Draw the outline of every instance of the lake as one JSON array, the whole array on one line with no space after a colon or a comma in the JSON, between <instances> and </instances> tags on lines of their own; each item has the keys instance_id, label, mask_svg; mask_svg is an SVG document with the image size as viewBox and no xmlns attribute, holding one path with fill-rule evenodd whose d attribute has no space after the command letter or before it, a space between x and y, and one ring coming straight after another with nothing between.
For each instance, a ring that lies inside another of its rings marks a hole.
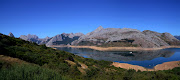
<instances>
[{"instance_id":1,"label":"lake","mask_svg":"<svg viewBox=\"0 0 180 80\"><path fill-rule=\"evenodd\" d=\"M146 68L152 68L158 64L161 64L165 62L174 61L179 61L180 59L180 48L172 48L160 50L152 51L99 51L91 49L85 48L74 48L66 47L62 47L60 48L56 48L59 50L63 50L74 54L80 56L87 58L91 58L97 60L113 61L114 62L126 63L136 65L142 66Z\"/></svg>"}]
</instances>

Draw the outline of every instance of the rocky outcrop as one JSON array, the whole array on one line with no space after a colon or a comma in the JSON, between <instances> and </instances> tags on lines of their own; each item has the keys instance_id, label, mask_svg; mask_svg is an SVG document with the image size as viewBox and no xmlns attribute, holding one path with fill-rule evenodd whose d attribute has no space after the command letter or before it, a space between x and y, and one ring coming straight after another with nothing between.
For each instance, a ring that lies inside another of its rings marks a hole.
<instances>
[{"instance_id":1,"label":"rocky outcrop","mask_svg":"<svg viewBox=\"0 0 180 80\"><path fill-rule=\"evenodd\" d=\"M8 36L13 37L15 36L10 32L8 35Z\"/></svg>"},{"instance_id":2,"label":"rocky outcrop","mask_svg":"<svg viewBox=\"0 0 180 80\"><path fill-rule=\"evenodd\" d=\"M25 35L21 35L20 38L27 41L34 42L40 45L45 44L51 39L50 37L42 38L42 39L35 35L28 34L27 36Z\"/></svg>"},{"instance_id":3,"label":"rocky outcrop","mask_svg":"<svg viewBox=\"0 0 180 80\"><path fill-rule=\"evenodd\" d=\"M76 34L70 33L71 34L63 33L61 34L59 34L53 37L46 45L46 46L59 45L71 45L71 44L74 40L78 40L79 37L85 35L81 33L74 33Z\"/></svg>"},{"instance_id":4,"label":"rocky outcrop","mask_svg":"<svg viewBox=\"0 0 180 80\"><path fill-rule=\"evenodd\" d=\"M47 36L46 38L40 39L39 40L38 44L40 44L40 45L48 43L52 38L51 38Z\"/></svg>"},{"instance_id":5,"label":"rocky outcrop","mask_svg":"<svg viewBox=\"0 0 180 80\"><path fill-rule=\"evenodd\" d=\"M20 38L27 41L38 43L39 41L39 40L38 36L29 34L27 36L25 35L21 35Z\"/></svg>"},{"instance_id":6,"label":"rocky outcrop","mask_svg":"<svg viewBox=\"0 0 180 80\"><path fill-rule=\"evenodd\" d=\"M40 39L38 36L29 34L27 36L25 35L21 35L20 38L27 41L34 42L38 44L40 44L43 40L44 42L44 39Z\"/></svg>"},{"instance_id":7,"label":"rocky outcrop","mask_svg":"<svg viewBox=\"0 0 180 80\"><path fill-rule=\"evenodd\" d=\"M142 32L138 30L134 29L126 28L119 29L121 28L104 28L101 26L95 30L85 35L81 33L74 33L76 34L70 33L69 34L65 33L59 34L53 37L52 38L48 37L41 39L37 37L39 36L27 34L27 36L23 35L20 36L20 38L28 41L34 42L38 44L46 44L46 46L61 45L66 45L85 46L89 46L108 47L133 47L152 48L156 48L164 46L177 45L175 46L180 45L180 41L173 36L169 33L160 33L148 30L142 31Z\"/></svg>"},{"instance_id":8,"label":"rocky outcrop","mask_svg":"<svg viewBox=\"0 0 180 80\"><path fill-rule=\"evenodd\" d=\"M74 33L76 34L71 33L67 34L68 33L63 33L58 35L57 35L51 38L50 37L42 38L37 37L39 36L28 34L27 36L25 35L21 35L20 38L27 41L34 42L40 45L45 44L47 45L45 46L59 45L71 45L71 41L72 43L73 41L78 39L79 37L85 35L81 33Z\"/></svg>"},{"instance_id":9,"label":"rocky outcrop","mask_svg":"<svg viewBox=\"0 0 180 80\"><path fill-rule=\"evenodd\" d=\"M81 37L77 40L72 42L73 45L78 45L93 46L110 47L136 47L151 48L155 48L163 46L175 45L175 44L179 43L179 40L175 38L175 37L168 33L160 33L152 31L146 30L142 32L140 31L135 29L125 28L119 29L121 28L107 28L105 29L101 26L95 30ZM174 43L175 42L177 43Z\"/></svg>"}]
</instances>

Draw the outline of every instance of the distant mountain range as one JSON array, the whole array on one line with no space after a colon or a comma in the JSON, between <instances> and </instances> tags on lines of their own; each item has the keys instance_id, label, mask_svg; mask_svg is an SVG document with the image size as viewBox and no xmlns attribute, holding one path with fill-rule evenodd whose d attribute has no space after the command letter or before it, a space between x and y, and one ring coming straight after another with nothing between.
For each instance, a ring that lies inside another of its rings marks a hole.
<instances>
[{"instance_id":1,"label":"distant mountain range","mask_svg":"<svg viewBox=\"0 0 180 80\"><path fill-rule=\"evenodd\" d=\"M176 38L180 40L180 36L173 36Z\"/></svg>"},{"instance_id":2,"label":"distant mountain range","mask_svg":"<svg viewBox=\"0 0 180 80\"><path fill-rule=\"evenodd\" d=\"M82 33L68 33L70 34L65 33L59 34L53 37L48 37L41 39L37 37L39 36L28 34L27 36L25 35L21 35L20 38L25 40L27 41L34 42L38 44L47 44L45 45L49 47L54 46L65 45L84 46L90 46L109 47L136 47L151 48L155 48L163 46L178 45L180 45L179 37L177 36L174 37L174 36L169 33L160 33L148 30L142 31L142 32L138 30L134 29L126 28L119 29L121 28L105 28L105 29L101 26L95 30L85 35ZM14 35L11 32L10 36Z\"/></svg>"},{"instance_id":3,"label":"distant mountain range","mask_svg":"<svg viewBox=\"0 0 180 80\"><path fill-rule=\"evenodd\" d=\"M21 35L20 38L27 41L34 42L40 45L42 44L46 44L46 46L61 45L71 45L71 41L72 43L73 41L78 39L79 37L85 35L82 33L77 33L73 34L73 33L68 34L66 33L61 33L63 34L59 34L53 37L48 37L41 39L37 36L35 35L28 34L27 36L25 35Z\"/></svg>"},{"instance_id":4,"label":"distant mountain range","mask_svg":"<svg viewBox=\"0 0 180 80\"><path fill-rule=\"evenodd\" d=\"M155 48L163 46L178 45L180 45L180 41L174 37L174 36L169 33L160 33L148 30L146 30L142 32L138 30L134 29L126 28L119 29L121 28L107 28L105 29L101 26L95 30L83 36L82 36L77 40L72 42L72 45L77 45L92 46L109 47L136 47L151 48Z\"/></svg>"}]
</instances>

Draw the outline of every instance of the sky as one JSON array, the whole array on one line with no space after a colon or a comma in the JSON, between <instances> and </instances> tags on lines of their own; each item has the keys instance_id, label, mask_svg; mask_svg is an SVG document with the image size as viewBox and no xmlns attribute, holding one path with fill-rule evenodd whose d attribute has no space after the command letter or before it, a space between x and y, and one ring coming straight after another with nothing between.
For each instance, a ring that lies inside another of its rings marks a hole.
<instances>
[{"instance_id":1,"label":"sky","mask_svg":"<svg viewBox=\"0 0 180 80\"><path fill-rule=\"evenodd\" d=\"M47 36L52 37L63 32L68 33L74 33L81 32L85 34L94 30L98 27L101 26L105 28L130 28L137 29L141 31L146 30L150 30L162 33L167 31L173 35L180 35L180 0L0 0L0 32L7 35L11 31L17 38L21 35L33 34L43 38Z\"/></svg>"}]
</instances>

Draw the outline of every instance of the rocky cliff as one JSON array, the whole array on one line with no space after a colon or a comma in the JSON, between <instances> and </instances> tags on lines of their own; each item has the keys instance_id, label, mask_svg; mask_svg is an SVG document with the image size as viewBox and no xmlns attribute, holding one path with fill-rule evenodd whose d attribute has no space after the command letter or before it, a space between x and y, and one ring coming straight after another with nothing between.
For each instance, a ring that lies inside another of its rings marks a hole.
<instances>
[{"instance_id":1,"label":"rocky cliff","mask_svg":"<svg viewBox=\"0 0 180 80\"><path fill-rule=\"evenodd\" d=\"M81 33L74 33L76 34L70 33L71 34L63 33L61 34L59 34L53 37L46 45L46 46L59 45L71 45L71 44L74 40L78 40L79 37L85 35Z\"/></svg>"},{"instance_id":2,"label":"rocky cliff","mask_svg":"<svg viewBox=\"0 0 180 80\"><path fill-rule=\"evenodd\" d=\"M27 36L25 35L21 35L20 38L27 41L38 43L39 41L39 40L38 36L29 34Z\"/></svg>"},{"instance_id":3,"label":"rocky cliff","mask_svg":"<svg viewBox=\"0 0 180 80\"><path fill-rule=\"evenodd\" d=\"M35 35L28 34L27 36L25 35L21 35L20 38L27 41L34 42L40 45L42 44L46 44L46 46L59 45L70 45L72 41L73 42L75 39L76 41L79 37L85 35L81 33L74 33L76 34L71 33L67 34L68 33L61 33L63 34L59 34L51 38L50 37L42 38L42 39Z\"/></svg>"},{"instance_id":4,"label":"rocky cliff","mask_svg":"<svg viewBox=\"0 0 180 80\"><path fill-rule=\"evenodd\" d=\"M154 48L164 46L174 45L178 45L180 44L178 39L177 39L169 33L160 33L152 31L146 30L142 32L138 30L134 29L126 28L119 29L121 28L107 28L105 29L101 26L95 30L85 35L80 37L79 39L72 42L72 45L94 46L107 47L137 47L150 48Z\"/></svg>"},{"instance_id":5,"label":"rocky cliff","mask_svg":"<svg viewBox=\"0 0 180 80\"><path fill-rule=\"evenodd\" d=\"M134 29L126 28L104 28L101 26L95 30L85 35L81 33L74 33L76 34L70 33L69 34L65 33L59 34L53 37L52 38L48 37L41 39L37 37L39 36L27 34L29 35L25 36L27 35L21 35L20 38L29 41L34 42L38 44L46 44L46 46L61 45L73 45L78 46L89 46L108 47L134 47L151 48L155 48L165 46L176 45L180 45L180 41L172 35L169 33L160 33L148 30L142 31L142 32L138 30ZM8 34L11 36L12 36L12 34Z\"/></svg>"},{"instance_id":6,"label":"rocky cliff","mask_svg":"<svg viewBox=\"0 0 180 80\"><path fill-rule=\"evenodd\" d=\"M42 39L35 35L28 34L27 36L25 35L21 35L20 38L27 41L34 42L41 45L42 44L46 44L51 38L50 37L42 38Z\"/></svg>"}]
</instances>

